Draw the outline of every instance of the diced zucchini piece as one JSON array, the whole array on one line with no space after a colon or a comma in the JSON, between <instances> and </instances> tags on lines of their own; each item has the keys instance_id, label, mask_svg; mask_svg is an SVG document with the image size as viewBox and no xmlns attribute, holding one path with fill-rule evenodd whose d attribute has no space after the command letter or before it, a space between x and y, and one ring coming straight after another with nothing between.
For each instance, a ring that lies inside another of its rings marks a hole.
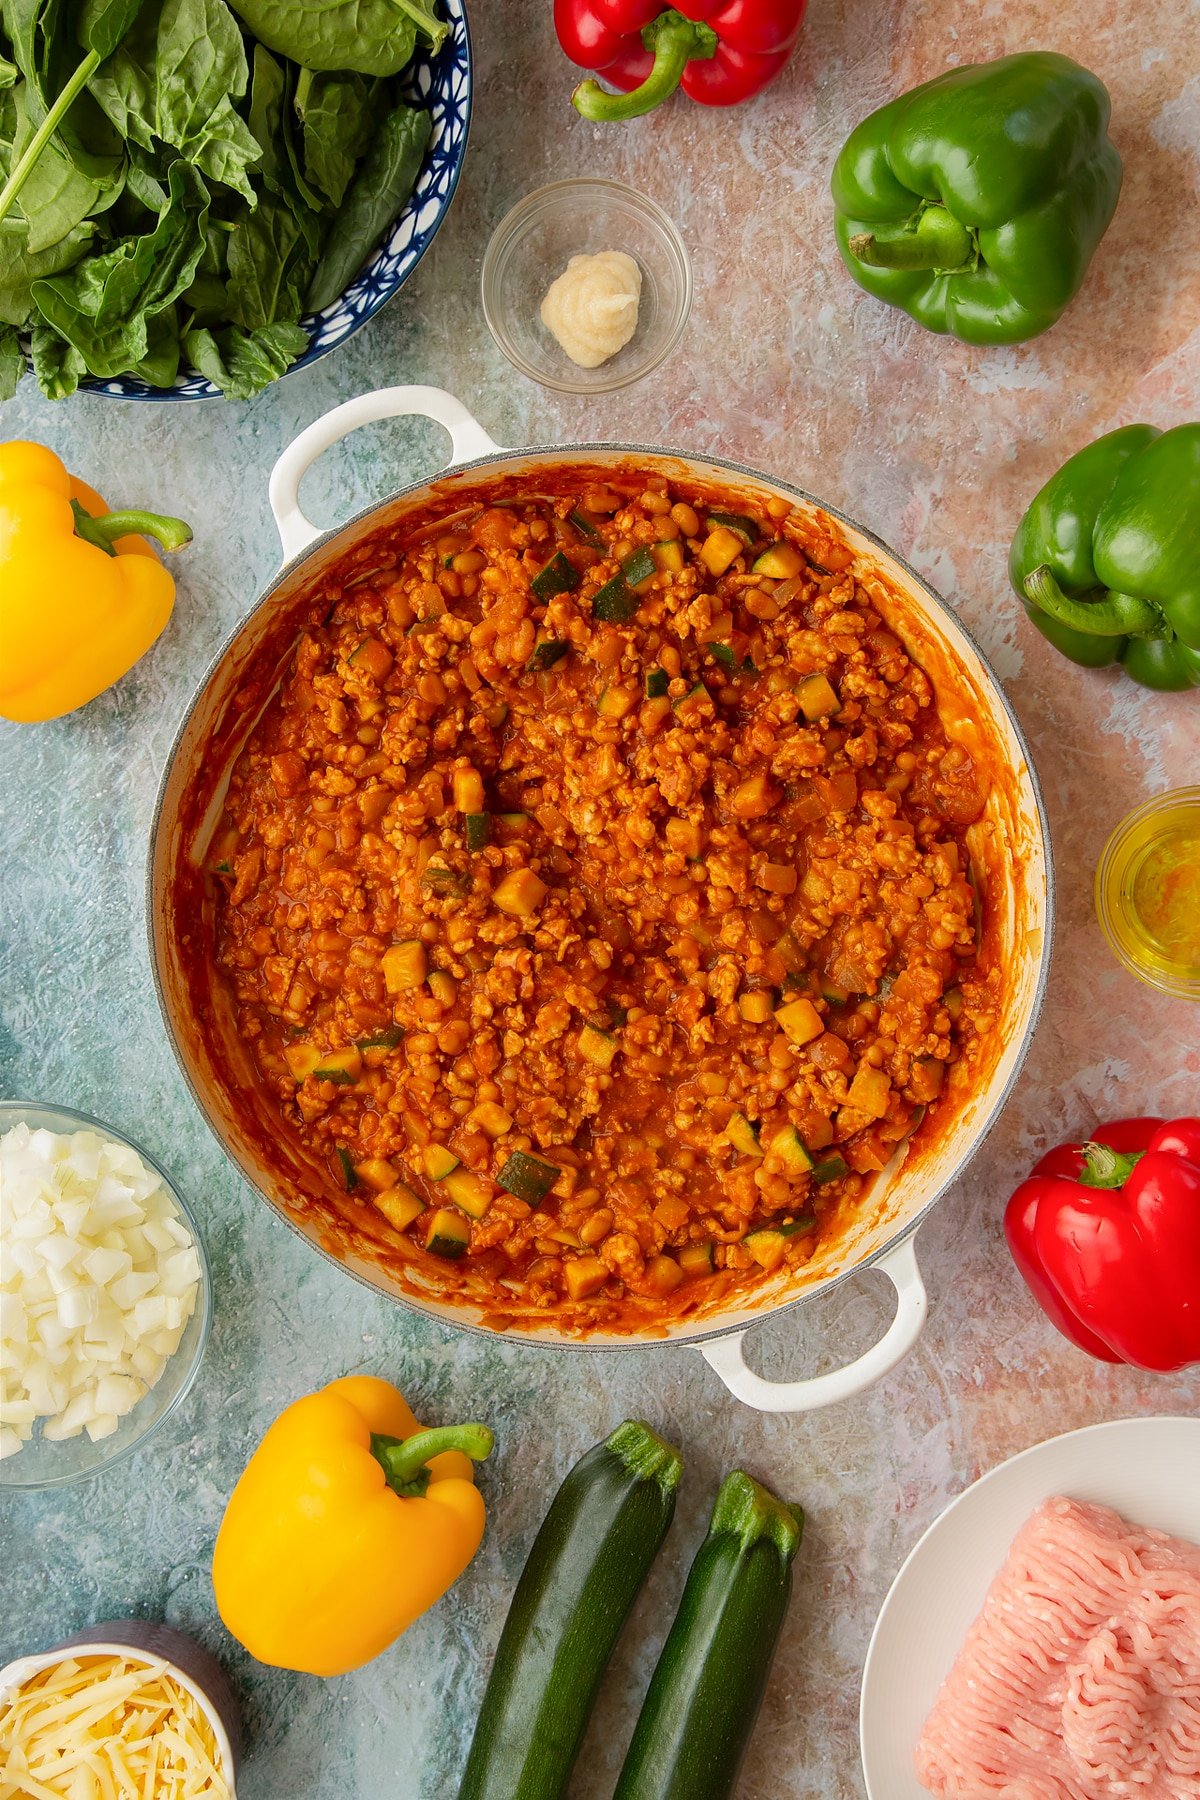
<instances>
[{"instance_id":1,"label":"diced zucchini piece","mask_svg":"<svg viewBox=\"0 0 1200 1800\"><path fill-rule=\"evenodd\" d=\"M710 531L698 553L700 560L712 576L718 577L725 573L746 547L741 536L727 527L720 525Z\"/></svg>"},{"instance_id":2,"label":"diced zucchini piece","mask_svg":"<svg viewBox=\"0 0 1200 1800\"><path fill-rule=\"evenodd\" d=\"M773 1228L785 1237L805 1235L814 1230L817 1222L814 1214L805 1214L784 1222L776 1222Z\"/></svg>"},{"instance_id":3,"label":"diced zucchini piece","mask_svg":"<svg viewBox=\"0 0 1200 1800\"><path fill-rule=\"evenodd\" d=\"M420 885L438 894L462 897L469 892L471 885L471 878L440 863L429 863L420 875Z\"/></svg>"},{"instance_id":4,"label":"diced zucchini piece","mask_svg":"<svg viewBox=\"0 0 1200 1800\"><path fill-rule=\"evenodd\" d=\"M643 1279L645 1288L654 1296L664 1297L675 1290L684 1280L683 1270L675 1258L667 1254L658 1254L649 1258L646 1262Z\"/></svg>"},{"instance_id":5,"label":"diced zucchini piece","mask_svg":"<svg viewBox=\"0 0 1200 1800\"><path fill-rule=\"evenodd\" d=\"M429 1219L425 1234L425 1247L430 1253L451 1260L456 1260L464 1254L469 1243L470 1229L462 1214L450 1207L437 1209Z\"/></svg>"},{"instance_id":6,"label":"diced zucchini piece","mask_svg":"<svg viewBox=\"0 0 1200 1800\"><path fill-rule=\"evenodd\" d=\"M530 830L532 823L531 815L524 812L505 812L497 815L497 822L507 837L524 836Z\"/></svg>"},{"instance_id":7,"label":"diced zucchini piece","mask_svg":"<svg viewBox=\"0 0 1200 1800\"><path fill-rule=\"evenodd\" d=\"M708 691L702 682L697 682L688 693L673 703L676 714L685 724L694 718L699 720L701 704L709 701Z\"/></svg>"},{"instance_id":8,"label":"diced zucchini piece","mask_svg":"<svg viewBox=\"0 0 1200 1800\"><path fill-rule=\"evenodd\" d=\"M775 1011L774 1017L791 1042L801 1046L821 1035L824 1029L823 1021L810 1000L801 998L786 1003Z\"/></svg>"},{"instance_id":9,"label":"diced zucchini piece","mask_svg":"<svg viewBox=\"0 0 1200 1800\"><path fill-rule=\"evenodd\" d=\"M505 875L493 892L493 902L498 909L512 916L521 917L531 917L542 903L548 891L547 885L529 868L520 868Z\"/></svg>"},{"instance_id":10,"label":"diced zucchini piece","mask_svg":"<svg viewBox=\"0 0 1200 1800\"><path fill-rule=\"evenodd\" d=\"M532 593L541 601L546 601L559 594L573 591L579 585L581 577L564 553L560 549L531 581Z\"/></svg>"},{"instance_id":11,"label":"diced zucchini piece","mask_svg":"<svg viewBox=\"0 0 1200 1800\"><path fill-rule=\"evenodd\" d=\"M496 1101L479 1102L470 1114L471 1121L490 1138L496 1139L506 1134L513 1126L513 1116Z\"/></svg>"},{"instance_id":12,"label":"diced zucchini piece","mask_svg":"<svg viewBox=\"0 0 1200 1800\"><path fill-rule=\"evenodd\" d=\"M648 581L658 571L652 551L646 547L639 547L621 563L621 571L630 588L636 589L643 583Z\"/></svg>"},{"instance_id":13,"label":"diced zucchini piece","mask_svg":"<svg viewBox=\"0 0 1200 1800\"><path fill-rule=\"evenodd\" d=\"M740 1153L760 1160L763 1152L760 1146L758 1136L758 1128L740 1112L735 1112L731 1117L725 1129L725 1138Z\"/></svg>"},{"instance_id":14,"label":"diced zucchini piece","mask_svg":"<svg viewBox=\"0 0 1200 1800\"><path fill-rule=\"evenodd\" d=\"M644 690L646 698L659 698L666 695L669 687L669 677L664 669L657 666L647 671L644 682Z\"/></svg>"},{"instance_id":15,"label":"diced zucchini piece","mask_svg":"<svg viewBox=\"0 0 1200 1800\"><path fill-rule=\"evenodd\" d=\"M398 1171L390 1161L382 1158L369 1158L355 1165L355 1171L361 1181L378 1192L386 1191L396 1183L398 1178Z\"/></svg>"},{"instance_id":16,"label":"diced zucchini piece","mask_svg":"<svg viewBox=\"0 0 1200 1800\"><path fill-rule=\"evenodd\" d=\"M601 1069L609 1069L619 1048L616 1038L588 1023L582 1028L577 1041L580 1052L590 1063Z\"/></svg>"},{"instance_id":17,"label":"diced zucchini piece","mask_svg":"<svg viewBox=\"0 0 1200 1800\"><path fill-rule=\"evenodd\" d=\"M825 674L813 674L803 679L796 687L795 694L806 720L813 722L837 712L840 708L840 698Z\"/></svg>"},{"instance_id":18,"label":"diced zucchini piece","mask_svg":"<svg viewBox=\"0 0 1200 1800\"><path fill-rule=\"evenodd\" d=\"M390 947L383 955L382 966L386 990L390 995L405 992L421 986L425 981L427 969L427 955L425 945L418 939L403 941Z\"/></svg>"},{"instance_id":19,"label":"diced zucchini piece","mask_svg":"<svg viewBox=\"0 0 1200 1800\"><path fill-rule=\"evenodd\" d=\"M866 1113L873 1118L882 1118L887 1112L891 1095L891 1081L884 1071L864 1062L859 1064L847 1094L847 1104L858 1111Z\"/></svg>"},{"instance_id":20,"label":"diced zucchini piece","mask_svg":"<svg viewBox=\"0 0 1200 1800\"><path fill-rule=\"evenodd\" d=\"M402 1183L396 1183L390 1188L372 1196L373 1204L396 1230L402 1232L418 1218L425 1209L423 1203L413 1191Z\"/></svg>"},{"instance_id":21,"label":"diced zucchini piece","mask_svg":"<svg viewBox=\"0 0 1200 1800\"><path fill-rule=\"evenodd\" d=\"M321 1064L326 1053L306 1042L285 1046L284 1056L295 1081L300 1084Z\"/></svg>"},{"instance_id":22,"label":"diced zucchini piece","mask_svg":"<svg viewBox=\"0 0 1200 1800\"><path fill-rule=\"evenodd\" d=\"M602 717L615 720L626 716L637 703L636 693L629 688L618 686L609 686L602 692L597 705L597 712Z\"/></svg>"},{"instance_id":23,"label":"diced zucchini piece","mask_svg":"<svg viewBox=\"0 0 1200 1800\"><path fill-rule=\"evenodd\" d=\"M771 991L766 989L758 989L748 991L740 995L737 1002L739 1014L745 1023L762 1024L771 1018L774 1008L774 1001Z\"/></svg>"},{"instance_id":24,"label":"diced zucchini piece","mask_svg":"<svg viewBox=\"0 0 1200 1800\"><path fill-rule=\"evenodd\" d=\"M314 1079L329 1081L339 1085L350 1085L356 1082L362 1070L362 1052L354 1045L342 1049L322 1054L318 1064L312 1071Z\"/></svg>"},{"instance_id":25,"label":"diced zucchini piece","mask_svg":"<svg viewBox=\"0 0 1200 1800\"><path fill-rule=\"evenodd\" d=\"M588 543L597 548L603 548L606 541L600 528L599 521L581 508L576 508L569 513L568 518L571 524Z\"/></svg>"},{"instance_id":26,"label":"diced zucchini piece","mask_svg":"<svg viewBox=\"0 0 1200 1800\"><path fill-rule=\"evenodd\" d=\"M545 1231L544 1235L554 1242L569 1248L579 1249L583 1248L582 1240L577 1231L570 1228L558 1226Z\"/></svg>"},{"instance_id":27,"label":"diced zucchini piece","mask_svg":"<svg viewBox=\"0 0 1200 1800\"><path fill-rule=\"evenodd\" d=\"M708 643L706 647L710 655L732 674L737 672L737 659L733 647L726 643L713 641Z\"/></svg>"},{"instance_id":28,"label":"diced zucchini piece","mask_svg":"<svg viewBox=\"0 0 1200 1800\"><path fill-rule=\"evenodd\" d=\"M731 809L739 819L750 819L764 817L779 796L771 790L767 774L761 771L738 784L730 798Z\"/></svg>"},{"instance_id":29,"label":"diced zucchini piece","mask_svg":"<svg viewBox=\"0 0 1200 1800\"><path fill-rule=\"evenodd\" d=\"M505 702L494 702L482 710L481 716L493 729L498 730L503 726L509 715L509 705Z\"/></svg>"},{"instance_id":30,"label":"diced zucchini piece","mask_svg":"<svg viewBox=\"0 0 1200 1800\"><path fill-rule=\"evenodd\" d=\"M615 1031L621 1029L628 1021L628 1009L624 1005L609 1003L609 1029Z\"/></svg>"},{"instance_id":31,"label":"diced zucchini piece","mask_svg":"<svg viewBox=\"0 0 1200 1800\"><path fill-rule=\"evenodd\" d=\"M660 571L674 573L682 572L685 560L682 544L677 540L669 540L653 545L651 552L655 565Z\"/></svg>"},{"instance_id":32,"label":"diced zucchini piece","mask_svg":"<svg viewBox=\"0 0 1200 1800\"><path fill-rule=\"evenodd\" d=\"M814 1183L821 1184L840 1179L849 1173L848 1166L839 1153L816 1162L812 1171L812 1179Z\"/></svg>"},{"instance_id":33,"label":"diced zucchini piece","mask_svg":"<svg viewBox=\"0 0 1200 1800\"><path fill-rule=\"evenodd\" d=\"M573 1300L578 1301L589 1298L600 1290L610 1278L610 1272L606 1264L596 1255L584 1255L564 1261L564 1280L568 1295Z\"/></svg>"},{"instance_id":34,"label":"diced zucchini piece","mask_svg":"<svg viewBox=\"0 0 1200 1800\"><path fill-rule=\"evenodd\" d=\"M424 1146L421 1153L426 1173L431 1180L442 1181L460 1166L460 1160L447 1146L433 1142Z\"/></svg>"},{"instance_id":35,"label":"diced zucchini piece","mask_svg":"<svg viewBox=\"0 0 1200 1800\"><path fill-rule=\"evenodd\" d=\"M592 597L591 603L593 616L597 619L606 622L624 623L629 621L638 609L639 597L630 590L623 573L619 572L600 588Z\"/></svg>"},{"instance_id":36,"label":"diced zucchini piece","mask_svg":"<svg viewBox=\"0 0 1200 1800\"><path fill-rule=\"evenodd\" d=\"M507 1159L496 1179L501 1187L529 1205L537 1206L554 1185L561 1172L558 1167L522 1151L515 1151Z\"/></svg>"},{"instance_id":37,"label":"diced zucchini piece","mask_svg":"<svg viewBox=\"0 0 1200 1800\"><path fill-rule=\"evenodd\" d=\"M665 827L665 839L670 849L692 860L700 856L704 846L704 832L702 824L698 821L677 817L673 817L667 820Z\"/></svg>"},{"instance_id":38,"label":"diced zucchini piece","mask_svg":"<svg viewBox=\"0 0 1200 1800\"><path fill-rule=\"evenodd\" d=\"M758 541L762 534L757 521L747 515L725 511L713 510L707 514L707 524L710 531L717 527L723 527L737 534L749 546Z\"/></svg>"},{"instance_id":39,"label":"diced zucchini piece","mask_svg":"<svg viewBox=\"0 0 1200 1800\"><path fill-rule=\"evenodd\" d=\"M690 1244L676 1252L679 1265L688 1279L697 1279L712 1274L714 1266L712 1242Z\"/></svg>"},{"instance_id":40,"label":"diced zucchini piece","mask_svg":"<svg viewBox=\"0 0 1200 1800\"><path fill-rule=\"evenodd\" d=\"M393 1049L403 1041L404 1035L403 1027L391 1026L358 1040L356 1045L360 1050L383 1049Z\"/></svg>"},{"instance_id":41,"label":"diced zucchini piece","mask_svg":"<svg viewBox=\"0 0 1200 1800\"><path fill-rule=\"evenodd\" d=\"M359 644L348 659L348 666L367 672L377 683L384 681L393 667L394 657L389 647L378 638L368 637Z\"/></svg>"},{"instance_id":42,"label":"diced zucchini piece","mask_svg":"<svg viewBox=\"0 0 1200 1800\"><path fill-rule=\"evenodd\" d=\"M799 975L805 972L807 967L806 954L791 928L783 932L772 948L775 954L781 961L787 975Z\"/></svg>"},{"instance_id":43,"label":"diced zucchini piece","mask_svg":"<svg viewBox=\"0 0 1200 1800\"><path fill-rule=\"evenodd\" d=\"M353 1192L359 1184L359 1180L353 1160L348 1150L342 1144L335 1149L340 1168L344 1186L347 1192Z\"/></svg>"},{"instance_id":44,"label":"diced zucchini piece","mask_svg":"<svg viewBox=\"0 0 1200 1800\"><path fill-rule=\"evenodd\" d=\"M775 579L790 579L802 573L805 566L803 558L794 545L785 541L779 541L770 545L757 556L753 564L753 572Z\"/></svg>"},{"instance_id":45,"label":"diced zucchini piece","mask_svg":"<svg viewBox=\"0 0 1200 1800\"><path fill-rule=\"evenodd\" d=\"M428 977L428 986L431 994L439 1003L448 1008L453 1006L457 992L457 985L453 977L443 970L433 970Z\"/></svg>"},{"instance_id":46,"label":"diced zucchini piece","mask_svg":"<svg viewBox=\"0 0 1200 1800\"><path fill-rule=\"evenodd\" d=\"M482 777L473 767L455 768L452 778L453 800L456 810L465 815L477 815L484 811L484 789Z\"/></svg>"},{"instance_id":47,"label":"diced zucchini piece","mask_svg":"<svg viewBox=\"0 0 1200 1800\"><path fill-rule=\"evenodd\" d=\"M571 644L566 640L560 640L547 636L537 643L526 665L527 670L533 672L543 671L551 667L567 654Z\"/></svg>"},{"instance_id":48,"label":"diced zucchini piece","mask_svg":"<svg viewBox=\"0 0 1200 1800\"><path fill-rule=\"evenodd\" d=\"M768 1228L764 1228L748 1234L743 1241L746 1248L763 1269L770 1271L776 1269L782 1263L786 1250L786 1238L780 1231Z\"/></svg>"},{"instance_id":49,"label":"diced zucchini piece","mask_svg":"<svg viewBox=\"0 0 1200 1800\"><path fill-rule=\"evenodd\" d=\"M464 821L465 840L468 851L478 851L486 847L490 840L491 832L491 816L485 812L466 814Z\"/></svg>"},{"instance_id":50,"label":"diced zucchini piece","mask_svg":"<svg viewBox=\"0 0 1200 1800\"><path fill-rule=\"evenodd\" d=\"M791 1123L773 1135L769 1146L771 1153L782 1161L789 1175L797 1177L810 1173L814 1165L814 1160L795 1127Z\"/></svg>"},{"instance_id":51,"label":"diced zucchini piece","mask_svg":"<svg viewBox=\"0 0 1200 1800\"><path fill-rule=\"evenodd\" d=\"M836 983L827 977L822 977L820 981L820 989L822 996L832 1005L840 1006L845 1004L851 995L847 988Z\"/></svg>"},{"instance_id":52,"label":"diced zucchini piece","mask_svg":"<svg viewBox=\"0 0 1200 1800\"><path fill-rule=\"evenodd\" d=\"M492 1185L467 1168L458 1167L443 1178L443 1186L454 1203L473 1218L481 1219L486 1215L494 1196Z\"/></svg>"}]
</instances>

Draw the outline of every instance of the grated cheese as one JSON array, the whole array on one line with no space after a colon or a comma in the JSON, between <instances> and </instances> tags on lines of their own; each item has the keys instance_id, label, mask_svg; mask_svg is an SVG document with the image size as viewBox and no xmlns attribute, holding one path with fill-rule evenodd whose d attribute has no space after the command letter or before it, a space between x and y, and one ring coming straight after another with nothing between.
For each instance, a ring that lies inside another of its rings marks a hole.
<instances>
[{"instance_id":1,"label":"grated cheese","mask_svg":"<svg viewBox=\"0 0 1200 1800\"><path fill-rule=\"evenodd\" d=\"M195 1696L178 1682L163 1663L127 1656L80 1654L40 1671L9 1695L0 1696L0 1800L233 1800L210 1721Z\"/></svg>"}]
</instances>

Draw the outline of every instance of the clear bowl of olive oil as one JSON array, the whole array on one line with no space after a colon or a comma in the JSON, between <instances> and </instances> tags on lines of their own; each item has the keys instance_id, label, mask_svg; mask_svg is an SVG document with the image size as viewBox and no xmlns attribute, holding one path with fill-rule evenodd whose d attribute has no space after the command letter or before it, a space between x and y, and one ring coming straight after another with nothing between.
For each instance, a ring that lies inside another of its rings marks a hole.
<instances>
[{"instance_id":1,"label":"clear bowl of olive oil","mask_svg":"<svg viewBox=\"0 0 1200 1800\"><path fill-rule=\"evenodd\" d=\"M1129 814L1108 838L1095 874L1095 903L1100 924L1113 951L1128 970L1147 984L1180 997L1200 1000L1200 786L1188 786L1158 795Z\"/></svg>"}]
</instances>

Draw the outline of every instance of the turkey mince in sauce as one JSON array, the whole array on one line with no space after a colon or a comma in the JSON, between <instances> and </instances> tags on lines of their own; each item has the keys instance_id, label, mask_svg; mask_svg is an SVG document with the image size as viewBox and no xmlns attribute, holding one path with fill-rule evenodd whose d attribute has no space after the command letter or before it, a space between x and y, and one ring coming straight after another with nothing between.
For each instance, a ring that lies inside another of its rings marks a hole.
<instances>
[{"instance_id":1,"label":"turkey mince in sauce","mask_svg":"<svg viewBox=\"0 0 1200 1800\"><path fill-rule=\"evenodd\" d=\"M624 471L557 495L528 493L375 538L364 570L326 580L281 681L235 764L210 862L219 972L282 1129L325 1168L329 1184L371 1208L375 1238L415 1252L493 1309L543 1313L578 1330L678 1315L809 1259L909 1134L929 1135L954 1079L991 1055L1001 1007L1001 971L980 952L980 912L965 842L995 774L943 729L929 678L873 607L844 545L806 533L783 500L747 504Z\"/></svg>"}]
</instances>

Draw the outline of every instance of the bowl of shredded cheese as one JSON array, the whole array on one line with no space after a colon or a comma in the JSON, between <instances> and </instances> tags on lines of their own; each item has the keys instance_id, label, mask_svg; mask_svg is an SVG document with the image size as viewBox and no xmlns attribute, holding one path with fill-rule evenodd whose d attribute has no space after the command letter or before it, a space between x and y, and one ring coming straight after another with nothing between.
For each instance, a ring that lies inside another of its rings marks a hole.
<instances>
[{"instance_id":1,"label":"bowl of shredded cheese","mask_svg":"<svg viewBox=\"0 0 1200 1800\"><path fill-rule=\"evenodd\" d=\"M179 1406L198 1373L211 1318L211 1286L203 1244L195 1221L173 1183L149 1154L113 1128L69 1109L22 1102L0 1102L0 1487L56 1487L96 1474L132 1452Z\"/></svg>"},{"instance_id":2,"label":"bowl of shredded cheese","mask_svg":"<svg viewBox=\"0 0 1200 1800\"><path fill-rule=\"evenodd\" d=\"M234 1800L240 1731L236 1702L224 1672L204 1648L183 1633L156 1623L133 1620L101 1625L52 1651L19 1659L0 1671L0 1785L4 1792L66 1800Z\"/></svg>"}]
</instances>

